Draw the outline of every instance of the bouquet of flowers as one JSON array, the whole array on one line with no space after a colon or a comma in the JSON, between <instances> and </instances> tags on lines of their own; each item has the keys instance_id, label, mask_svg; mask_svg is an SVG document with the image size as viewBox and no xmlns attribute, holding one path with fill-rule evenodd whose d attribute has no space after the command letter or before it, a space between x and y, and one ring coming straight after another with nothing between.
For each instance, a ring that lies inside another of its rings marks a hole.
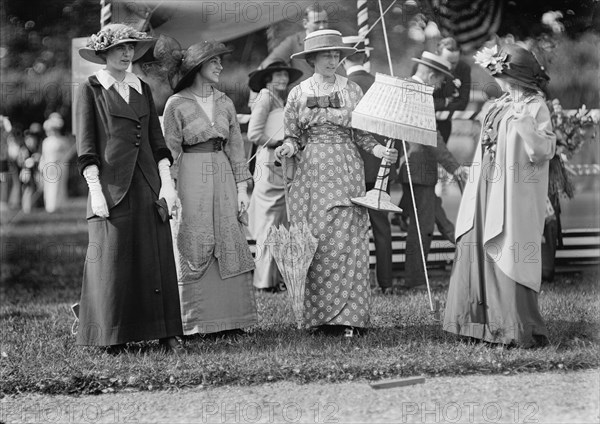
<instances>
[{"instance_id":1,"label":"bouquet of flowers","mask_svg":"<svg viewBox=\"0 0 600 424\"><path fill-rule=\"evenodd\" d=\"M550 161L550 176L549 195L562 192L569 198L574 196L573 187L569 174L565 166L565 162L569 160L583 145L585 141L591 138L593 128L598 122L584 105L574 114L566 114L557 98L550 102L549 107L551 114L551 119L557 140L557 155Z\"/></svg>"}]
</instances>

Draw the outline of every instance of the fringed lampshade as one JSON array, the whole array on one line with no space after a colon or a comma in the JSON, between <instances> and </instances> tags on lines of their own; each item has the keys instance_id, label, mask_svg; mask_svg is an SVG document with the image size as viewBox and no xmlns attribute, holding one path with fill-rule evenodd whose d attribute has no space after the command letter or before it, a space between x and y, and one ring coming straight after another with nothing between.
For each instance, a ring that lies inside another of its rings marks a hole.
<instances>
[{"instance_id":1,"label":"fringed lampshade","mask_svg":"<svg viewBox=\"0 0 600 424\"><path fill-rule=\"evenodd\" d=\"M413 81L377 73L375 81L356 107L352 114L352 127L388 137L387 148L392 147L394 139L435 146L437 142L437 135L433 97L433 87ZM386 190L391 165L385 158L381 163L374 188L361 197L350 199L354 203L375 210L390 212L402 212L400 208L392 203L389 195Z\"/></svg>"},{"instance_id":2,"label":"fringed lampshade","mask_svg":"<svg viewBox=\"0 0 600 424\"><path fill-rule=\"evenodd\" d=\"M377 73L375 81L356 107L352 114L352 127L364 130L394 139L403 140L415 143L436 146L437 142L437 136L435 116L433 101L433 87L425 84L380 73Z\"/></svg>"}]
</instances>

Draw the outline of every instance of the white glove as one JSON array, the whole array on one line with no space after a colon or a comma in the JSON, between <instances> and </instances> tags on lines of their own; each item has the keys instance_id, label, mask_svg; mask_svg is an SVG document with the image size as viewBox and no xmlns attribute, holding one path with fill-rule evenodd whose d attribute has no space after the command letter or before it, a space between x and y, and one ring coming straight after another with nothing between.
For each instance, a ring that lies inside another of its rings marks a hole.
<instances>
[{"instance_id":1,"label":"white glove","mask_svg":"<svg viewBox=\"0 0 600 424\"><path fill-rule=\"evenodd\" d=\"M282 159L284 157L292 157L294 154L294 150L293 146L289 143L284 143L283 145L276 148L275 150L275 154L278 159Z\"/></svg>"},{"instance_id":2,"label":"white glove","mask_svg":"<svg viewBox=\"0 0 600 424\"><path fill-rule=\"evenodd\" d=\"M95 165L89 165L84 169L83 174L89 188L92 212L98 217L107 218L109 217L109 212L105 197L104 197L99 177L99 168Z\"/></svg>"},{"instance_id":3,"label":"white glove","mask_svg":"<svg viewBox=\"0 0 600 424\"><path fill-rule=\"evenodd\" d=\"M171 214L180 207L180 202L176 191L173 182L170 171L170 162L166 157L158 162L158 167L159 173L161 180L161 187L159 193L159 199L164 198L167 203L169 214Z\"/></svg>"},{"instance_id":4,"label":"white glove","mask_svg":"<svg viewBox=\"0 0 600 424\"><path fill-rule=\"evenodd\" d=\"M249 197L247 193L247 187L248 183L246 181L242 181L237 183L237 190L238 208L238 212L241 213L247 209L249 205Z\"/></svg>"}]
</instances>

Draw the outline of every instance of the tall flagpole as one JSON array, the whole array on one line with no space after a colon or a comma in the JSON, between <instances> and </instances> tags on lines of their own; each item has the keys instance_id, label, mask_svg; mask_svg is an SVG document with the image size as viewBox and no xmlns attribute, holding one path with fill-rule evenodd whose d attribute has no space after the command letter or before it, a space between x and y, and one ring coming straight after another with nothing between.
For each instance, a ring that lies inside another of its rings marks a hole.
<instances>
[{"instance_id":1,"label":"tall flagpole","mask_svg":"<svg viewBox=\"0 0 600 424\"><path fill-rule=\"evenodd\" d=\"M358 36L364 39L364 43L365 47L369 47L369 40L368 36L369 31L368 14L367 0L357 0L357 12L358 32ZM365 48L365 53L366 59L363 65L365 69L369 72L371 68L370 57L370 50Z\"/></svg>"}]
</instances>

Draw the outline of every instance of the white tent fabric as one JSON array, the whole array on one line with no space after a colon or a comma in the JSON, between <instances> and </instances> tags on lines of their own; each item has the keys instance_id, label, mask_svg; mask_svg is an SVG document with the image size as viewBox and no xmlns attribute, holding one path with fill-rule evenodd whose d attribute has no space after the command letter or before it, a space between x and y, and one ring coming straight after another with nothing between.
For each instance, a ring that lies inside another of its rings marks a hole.
<instances>
[{"instance_id":1,"label":"white tent fabric","mask_svg":"<svg viewBox=\"0 0 600 424\"><path fill-rule=\"evenodd\" d=\"M174 0L170 1L148 0L114 0L113 5L113 22L124 22L141 29L148 16L148 11L156 20L165 21L152 29L159 34L166 34L178 40L184 49L203 39L214 39L222 42L237 38L264 28L281 21L289 21L290 25L301 24L305 8L314 3L314 0L296 0L292 2L270 1L210 1Z\"/></svg>"}]
</instances>

